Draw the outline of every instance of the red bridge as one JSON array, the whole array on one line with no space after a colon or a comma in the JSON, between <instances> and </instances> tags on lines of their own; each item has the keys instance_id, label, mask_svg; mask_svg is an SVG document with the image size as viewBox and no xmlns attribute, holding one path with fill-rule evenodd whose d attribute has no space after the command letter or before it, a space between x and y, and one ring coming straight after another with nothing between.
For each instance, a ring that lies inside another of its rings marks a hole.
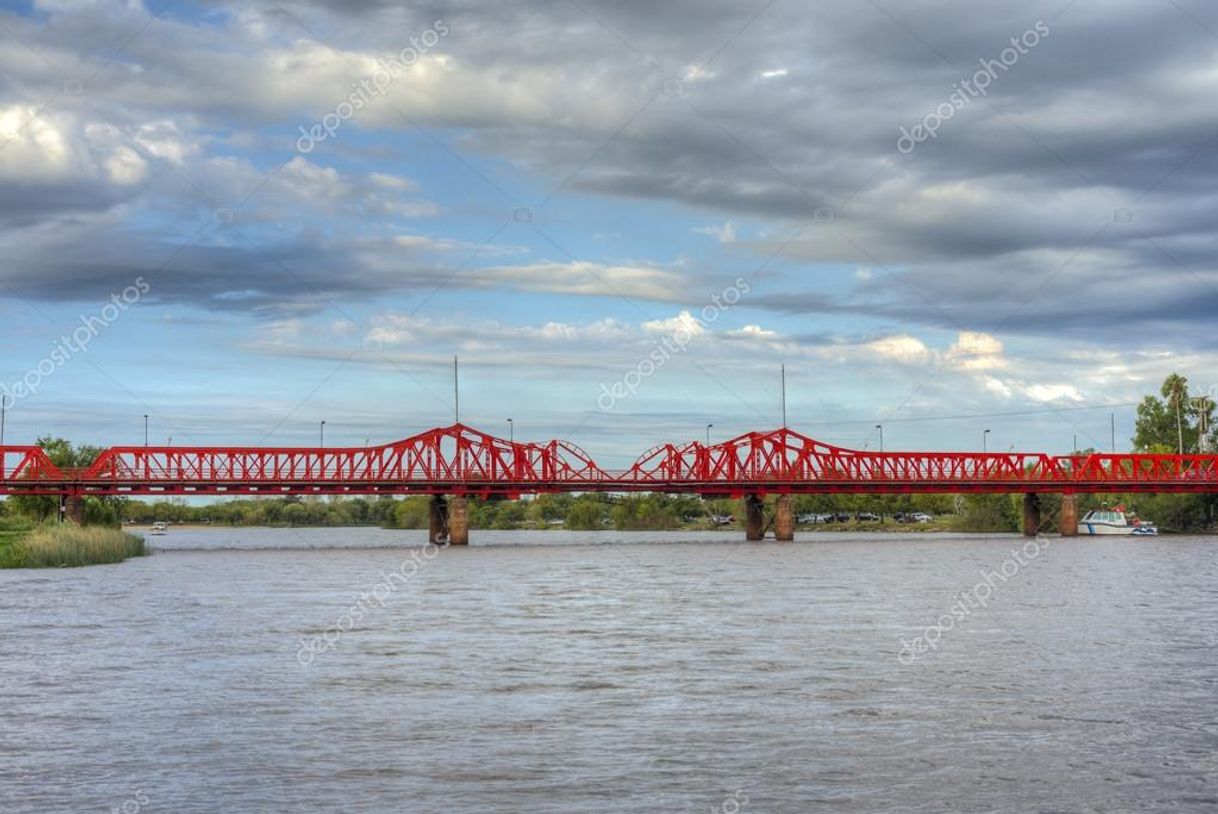
<instances>
[{"instance_id":1,"label":"red bridge","mask_svg":"<svg viewBox=\"0 0 1218 814\"><path fill-rule=\"evenodd\" d=\"M697 441L655 446L624 471L606 471L576 445L558 439L542 443L508 441L457 423L382 446L351 448L197 447L130 446L105 449L89 467L69 471L55 466L44 450L35 446L0 446L0 494L58 495L67 515L78 514L83 496L171 495L432 494L432 539L447 533L454 543L468 540L465 500L548 492L609 492L652 491L746 498L746 533L757 540L764 529L761 505L766 494L778 495L773 519L776 537L784 540L794 536L789 495L816 493L1025 493L1025 532L1040 528L1037 493L1063 493L1062 528L1075 525L1077 493L1114 492L1218 492L1218 455L1120 454L1053 456L1041 453L958 453L858 451L824 444L789 429L750 433L710 446Z\"/></svg>"}]
</instances>

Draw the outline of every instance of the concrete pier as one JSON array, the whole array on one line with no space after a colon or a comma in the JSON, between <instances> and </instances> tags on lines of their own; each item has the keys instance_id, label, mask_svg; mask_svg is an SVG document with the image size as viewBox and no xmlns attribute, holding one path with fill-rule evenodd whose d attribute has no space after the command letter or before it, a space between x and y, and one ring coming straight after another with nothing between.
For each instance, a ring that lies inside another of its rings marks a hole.
<instances>
[{"instance_id":1,"label":"concrete pier","mask_svg":"<svg viewBox=\"0 0 1218 814\"><path fill-rule=\"evenodd\" d=\"M1061 507L1059 519L1059 526L1060 534L1065 537L1071 537L1078 536L1078 494L1063 494L1061 498Z\"/></svg>"},{"instance_id":2,"label":"concrete pier","mask_svg":"<svg viewBox=\"0 0 1218 814\"><path fill-rule=\"evenodd\" d=\"M433 495L430 500L429 507L429 529L428 542L435 544L447 543L449 537L448 504L443 495Z\"/></svg>"},{"instance_id":3,"label":"concrete pier","mask_svg":"<svg viewBox=\"0 0 1218 814\"><path fill-rule=\"evenodd\" d=\"M1028 537L1035 537L1041 531L1041 507L1039 495L1035 493L1025 493L1023 499L1023 534Z\"/></svg>"},{"instance_id":4,"label":"concrete pier","mask_svg":"<svg viewBox=\"0 0 1218 814\"><path fill-rule=\"evenodd\" d=\"M62 495L60 499L59 516L60 523L69 521L79 525L83 525L85 521L85 503L82 497L76 496Z\"/></svg>"},{"instance_id":5,"label":"concrete pier","mask_svg":"<svg viewBox=\"0 0 1218 814\"><path fill-rule=\"evenodd\" d=\"M794 520L793 503L790 494L781 494L776 497L774 527L776 541L794 541Z\"/></svg>"},{"instance_id":6,"label":"concrete pier","mask_svg":"<svg viewBox=\"0 0 1218 814\"><path fill-rule=\"evenodd\" d=\"M763 512L763 501L761 497L755 494L747 494L744 499L746 540L755 541L763 539L765 527Z\"/></svg>"},{"instance_id":7,"label":"concrete pier","mask_svg":"<svg viewBox=\"0 0 1218 814\"><path fill-rule=\"evenodd\" d=\"M469 545L469 526L467 497L454 495L449 498L448 505L449 545Z\"/></svg>"}]
</instances>

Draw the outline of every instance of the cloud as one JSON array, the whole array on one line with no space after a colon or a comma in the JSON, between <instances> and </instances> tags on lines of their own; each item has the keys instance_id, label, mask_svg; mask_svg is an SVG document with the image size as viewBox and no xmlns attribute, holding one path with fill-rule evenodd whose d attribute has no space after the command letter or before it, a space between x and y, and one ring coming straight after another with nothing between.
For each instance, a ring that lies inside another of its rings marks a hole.
<instances>
[{"instance_id":1,"label":"cloud","mask_svg":"<svg viewBox=\"0 0 1218 814\"><path fill-rule=\"evenodd\" d=\"M479 269L461 275L467 284L483 287L504 286L519 291L648 300L661 301L679 301L689 282L680 273L654 266L605 264L586 261L543 262L524 265L502 265Z\"/></svg>"},{"instance_id":2,"label":"cloud","mask_svg":"<svg viewBox=\"0 0 1218 814\"><path fill-rule=\"evenodd\" d=\"M682 310L676 315L669 318L645 321L641 326L644 331L651 334L697 336L706 332L704 325L687 310Z\"/></svg>"},{"instance_id":3,"label":"cloud","mask_svg":"<svg viewBox=\"0 0 1218 814\"><path fill-rule=\"evenodd\" d=\"M755 324L749 324L737 329L726 331L725 335L729 337L752 340L770 340L778 338L779 334L773 330L769 330Z\"/></svg>"},{"instance_id":4,"label":"cloud","mask_svg":"<svg viewBox=\"0 0 1218 814\"><path fill-rule=\"evenodd\" d=\"M1007 360L1003 358L1004 346L996 337L982 332L961 331L957 340L948 350L948 359L956 366L964 370L975 371L1001 368L1007 366Z\"/></svg>"},{"instance_id":5,"label":"cloud","mask_svg":"<svg viewBox=\"0 0 1218 814\"><path fill-rule=\"evenodd\" d=\"M907 335L897 335L882 338L867 343L866 347L878 356L904 364L923 365L930 359L930 352L926 345L917 338Z\"/></svg>"},{"instance_id":6,"label":"cloud","mask_svg":"<svg viewBox=\"0 0 1218 814\"><path fill-rule=\"evenodd\" d=\"M736 230L734 225L730 221L718 226L714 225L698 227L693 230L696 233L708 235L716 237L720 244L726 244L734 243L736 239Z\"/></svg>"}]
</instances>

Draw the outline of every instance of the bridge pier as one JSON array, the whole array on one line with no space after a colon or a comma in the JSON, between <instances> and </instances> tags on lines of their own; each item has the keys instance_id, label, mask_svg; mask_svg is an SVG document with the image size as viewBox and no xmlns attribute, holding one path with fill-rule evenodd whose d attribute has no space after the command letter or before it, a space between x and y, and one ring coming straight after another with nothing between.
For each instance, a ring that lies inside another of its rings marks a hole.
<instances>
[{"instance_id":1,"label":"bridge pier","mask_svg":"<svg viewBox=\"0 0 1218 814\"><path fill-rule=\"evenodd\" d=\"M448 542L449 534L448 505L443 495L432 495L429 504L429 527L428 542L434 544L442 544Z\"/></svg>"},{"instance_id":2,"label":"bridge pier","mask_svg":"<svg viewBox=\"0 0 1218 814\"><path fill-rule=\"evenodd\" d=\"M449 497L448 506L449 545L469 545L469 527L467 497L454 495Z\"/></svg>"},{"instance_id":3,"label":"bridge pier","mask_svg":"<svg viewBox=\"0 0 1218 814\"><path fill-rule=\"evenodd\" d=\"M776 541L794 541L794 522L793 503L790 494L781 494L776 497L774 528Z\"/></svg>"},{"instance_id":4,"label":"bridge pier","mask_svg":"<svg viewBox=\"0 0 1218 814\"><path fill-rule=\"evenodd\" d=\"M1023 497L1023 536L1032 537L1037 536L1041 528L1041 505L1038 493L1025 493Z\"/></svg>"},{"instance_id":5,"label":"bridge pier","mask_svg":"<svg viewBox=\"0 0 1218 814\"><path fill-rule=\"evenodd\" d=\"M747 494L744 498L745 524L746 540L751 541L763 540L764 536L763 500L758 494Z\"/></svg>"},{"instance_id":6,"label":"bridge pier","mask_svg":"<svg viewBox=\"0 0 1218 814\"><path fill-rule=\"evenodd\" d=\"M85 521L85 509L84 498L79 496L65 495L60 495L59 518L60 522L70 521L78 525L83 525Z\"/></svg>"},{"instance_id":7,"label":"bridge pier","mask_svg":"<svg viewBox=\"0 0 1218 814\"><path fill-rule=\"evenodd\" d=\"M1059 530L1062 537L1073 537L1078 536L1078 494L1062 494L1061 499L1061 506L1059 518Z\"/></svg>"}]
</instances>

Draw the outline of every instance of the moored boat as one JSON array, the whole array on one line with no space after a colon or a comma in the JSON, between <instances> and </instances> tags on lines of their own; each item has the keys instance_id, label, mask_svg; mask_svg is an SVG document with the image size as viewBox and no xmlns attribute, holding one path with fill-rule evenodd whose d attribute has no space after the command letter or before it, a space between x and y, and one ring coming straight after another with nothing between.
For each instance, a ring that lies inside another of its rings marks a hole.
<instances>
[{"instance_id":1,"label":"moored boat","mask_svg":"<svg viewBox=\"0 0 1218 814\"><path fill-rule=\"evenodd\" d=\"M1138 536L1153 536L1158 534L1158 530L1154 523L1126 514L1123 506L1118 506L1113 509L1106 508L1089 511L1079 522L1078 531L1079 535L1105 536L1109 535Z\"/></svg>"}]
</instances>

